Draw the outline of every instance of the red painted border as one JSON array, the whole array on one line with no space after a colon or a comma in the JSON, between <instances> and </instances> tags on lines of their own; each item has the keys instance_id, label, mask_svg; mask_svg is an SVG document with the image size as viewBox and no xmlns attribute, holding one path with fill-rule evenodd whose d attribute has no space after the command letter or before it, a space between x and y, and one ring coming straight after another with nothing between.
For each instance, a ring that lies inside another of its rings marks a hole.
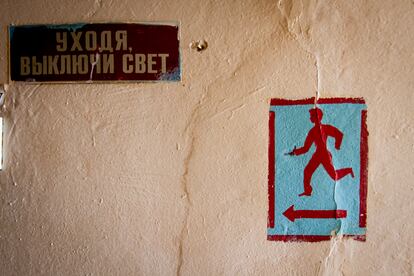
<instances>
[{"instance_id":1,"label":"red painted border","mask_svg":"<svg viewBox=\"0 0 414 276\"><path fill-rule=\"evenodd\" d=\"M329 240L333 238L334 236L311 235L310 235L268 235L266 240L273 241L294 242L316 242ZM364 235L342 235L342 237L351 238L358 241L366 241L366 236Z\"/></svg>"},{"instance_id":2,"label":"red painted border","mask_svg":"<svg viewBox=\"0 0 414 276\"><path fill-rule=\"evenodd\" d=\"M367 207L367 186L368 174L367 170L368 164L368 143L367 138L368 140L367 117L367 110L362 110L361 115L361 128L360 151L360 206L359 227L366 227L366 223L367 215L366 217Z\"/></svg>"},{"instance_id":3,"label":"red painted border","mask_svg":"<svg viewBox=\"0 0 414 276\"><path fill-rule=\"evenodd\" d=\"M268 159L269 157L268 164L268 200L269 204L268 213L268 228L274 228L275 208L275 112L271 111L269 113L269 138Z\"/></svg>"},{"instance_id":4,"label":"red painted border","mask_svg":"<svg viewBox=\"0 0 414 276\"><path fill-rule=\"evenodd\" d=\"M359 104L365 104L365 100L362 98L321 98L316 102L319 104L342 104L346 103Z\"/></svg>"},{"instance_id":5,"label":"red painted border","mask_svg":"<svg viewBox=\"0 0 414 276\"><path fill-rule=\"evenodd\" d=\"M278 106L285 105L299 105L312 104L315 102L315 98L310 98L294 100L286 99L272 98L270 104L273 105L280 105Z\"/></svg>"},{"instance_id":6,"label":"red painted border","mask_svg":"<svg viewBox=\"0 0 414 276\"><path fill-rule=\"evenodd\" d=\"M313 104L315 103L315 99L313 96L312 98L300 99L294 100L286 99L272 98L270 104L272 105L276 105L280 106L287 105L302 105ZM346 103L361 104L365 104L365 100L362 98L319 98L317 102L317 104L341 104Z\"/></svg>"}]
</instances>

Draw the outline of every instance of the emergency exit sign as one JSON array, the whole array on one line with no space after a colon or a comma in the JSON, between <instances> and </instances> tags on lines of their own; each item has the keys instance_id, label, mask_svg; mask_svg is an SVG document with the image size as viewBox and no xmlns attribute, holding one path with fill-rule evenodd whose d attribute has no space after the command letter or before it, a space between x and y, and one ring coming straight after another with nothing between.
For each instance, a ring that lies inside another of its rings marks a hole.
<instances>
[{"instance_id":1,"label":"emergency exit sign","mask_svg":"<svg viewBox=\"0 0 414 276\"><path fill-rule=\"evenodd\" d=\"M178 24L103 23L101 24L32 25L14 26L9 26L10 44L10 69L12 81L39 82L82 82L105 81L179 81L181 77L179 43L179 33Z\"/></svg>"},{"instance_id":2,"label":"emergency exit sign","mask_svg":"<svg viewBox=\"0 0 414 276\"><path fill-rule=\"evenodd\" d=\"M287 99L272 99L269 114L269 166L268 189L269 193L268 240L277 241L286 241L313 242L328 240L336 235L340 235L353 238L360 241L366 241L367 214L368 146L367 107L363 98L321 98L317 100L310 98L293 100Z\"/></svg>"}]
</instances>

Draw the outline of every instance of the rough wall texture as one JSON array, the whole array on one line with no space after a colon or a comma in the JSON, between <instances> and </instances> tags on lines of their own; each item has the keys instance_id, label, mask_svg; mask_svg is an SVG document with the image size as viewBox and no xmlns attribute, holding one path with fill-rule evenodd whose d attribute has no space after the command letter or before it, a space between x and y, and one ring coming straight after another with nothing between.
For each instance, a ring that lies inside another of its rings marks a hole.
<instances>
[{"instance_id":1,"label":"rough wall texture","mask_svg":"<svg viewBox=\"0 0 414 276\"><path fill-rule=\"evenodd\" d=\"M0 173L0 270L2 275L342 275L414 275L414 237L413 211L414 105L414 3L410 1L269 1L132 1L90 0L80 1L1 0L0 81L7 83L7 65L6 26L10 24L86 22L180 21L183 79L181 83L36 85L9 83L3 114L6 124L5 143L5 170ZM364 97L368 105L369 145L368 231L366 243L341 238L319 243L292 243L270 242L266 240L267 203L267 123L270 97L301 98L313 96L318 86L321 97ZM208 40L209 48L200 53L187 46L198 39Z\"/></svg>"}]
</instances>

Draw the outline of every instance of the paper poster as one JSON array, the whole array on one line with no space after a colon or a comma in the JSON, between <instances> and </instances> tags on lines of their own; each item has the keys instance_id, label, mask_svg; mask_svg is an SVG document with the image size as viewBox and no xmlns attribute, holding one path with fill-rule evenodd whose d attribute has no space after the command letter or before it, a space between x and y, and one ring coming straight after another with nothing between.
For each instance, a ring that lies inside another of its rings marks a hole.
<instances>
[{"instance_id":1,"label":"paper poster","mask_svg":"<svg viewBox=\"0 0 414 276\"><path fill-rule=\"evenodd\" d=\"M269 118L269 203L268 226L268 240L279 241L315 241L328 240L334 235L350 236L358 240L365 240L366 226L366 215L368 148L368 134L366 122L367 116L367 108L364 100L359 98L355 99L335 98L319 99L316 105L314 98L300 100L272 99Z\"/></svg>"}]
</instances>

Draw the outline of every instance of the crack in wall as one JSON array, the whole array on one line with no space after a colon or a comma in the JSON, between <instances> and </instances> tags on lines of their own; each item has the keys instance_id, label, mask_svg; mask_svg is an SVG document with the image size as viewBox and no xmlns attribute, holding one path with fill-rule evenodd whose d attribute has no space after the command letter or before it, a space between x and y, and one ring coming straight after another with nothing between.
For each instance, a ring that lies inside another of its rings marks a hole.
<instances>
[{"instance_id":1,"label":"crack in wall","mask_svg":"<svg viewBox=\"0 0 414 276\"><path fill-rule=\"evenodd\" d=\"M315 102L315 108L318 100L319 100L321 88L320 85L321 85L320 76L320 65L319 56L315 54L314 56L315 58L316 76L316 85Z\"/></svg>"},{"instance_id":2,"label":"crack in wall","mask_svg":"<svg viewBox=\"0 0 414 276\"><path fill-rule=\"evenodd\" d=\"M215 86L220 86L224 83L230 81L235 77L237 72L243 67L248 66L249 65L244 62L248 60L247 58L241 61L228 76L224 77L225 78L220 77L213 80L203 88L204 92L195 106L190 115L190 118L184 128L185 144L188 144L188 151L183 161L184 171L181 177L181 185L183 193L182 199L185 199L185 204L184 219L179 237L176 275L182 275L182 270L184 262L184 245L188 232L190 209L193 204L188 187L189 182L188 178L190 171L189 165L193 157L197 139L196 133L198 125L206 118L211 119L227 111L231 112L229 119L231 119L235 111L239 110L245 107L245 104L239 102L245 100L250 97L255 96L266 88L266 86L257 87L243 95L239 96L234 99L228 99L232 104L227 104L219 99L215 99L214 96ZM259 51L255 53L259 55Z\"/></svg>"},{"instance_id":3,"label":"crack in wall","mask_svg":"<svg viewBox=\"0 0 414 276\"><path fill-rule=\"evenodd\" d=\"M342 234L337 236L333 236L330 242L329 250L328 254L324 259L318 271L318 275L324 276L337 275L337 274L344 275L343 269L343 265L345 261L345 258L343 254L339 254L344 251L345 245Z\"/></svg>"},{"instance_id":4,"label":"crack in wall","mask_svg":"<svg viewBox=\"0 0 414 276\"><path fill-rule=\"evenodd\" d=\"M288 36L292 39L297 42L298 45L306 54L314 59L314 65L316 70L315 85L315 107L321 94L321 75L320 58L316 51L312 51L310 46L312 39L309 36L310 27L306 27L304 32L302 29L302 27L299 21L303 15L304 5L302 0L299 2L301 6L300 8L300 12L298 16L292 16L293 2L292 0L279 0L277 6L279 10L284 18L285 29ZM294 29L297 25L299 29L299 33ZM309 37L307 43L306 40L306 36Z\"/></svg>"},{"instance_id":5,"label":"crack in wall","mask_svg":"<svg viewBox=\"0 0 414 276\"><path fill-rule=\"evenodd\" d=\"M314 66L316 71L315 78L315 96L314 107L317 107L318 100L321 96L321 64L320 57L316 49L311 49L316 47L313 42L312 38L309 33L311 28L309 22L308 26L302 27L300 20L305 20L304 13L305 6L302 0L297 2L290 0L278 0L277 6L284 19L284 28L288 37L295 41L299 47L301 49L310 57L314 60ZM342 225L341 220L339 220L340 224L338 229L333 230L328 254L318 269L318 275L331 275L331 272L338 272L342 273L341 268L343 262L343 258L337 262L335 261L338 251L338 245L343 244L342 235L337 236L336 233L341 230ZM337 209L337 179L335 183L333 199L335 203L335 209ZM300 2L300 7L294 5ZM332 157L330 162L333 163ZM309 5L310 1L306 3Z\"/></svg>"},{"instance_id":6,"label":"crack in wall","mask_svg":"<svg viewBox=\"0 0 414 276\"><path fill-rule=\"evenodd\" d=\"M99 61L100 55L101 54L97 53L95 55L95 61L91 61L91 69L89 81L86 82L92 82L93 80L93 76L94 70Z\"/></svg>"},{"instance_id":7,"label":"crack in wall","mask_svg":"<svg viewBox=\"0 0 414 276\"><path fill-rule=\"evenodd\" d=\"M191 139L189 143L189 148L183 163L184 169L181 179L181 185L183 193L182 197L185 201L184 219L182 228L179 236L178 253L176 275L178 276L182 274L183 258L183 248L185 239L188 232L188 222L189 218L190 208L192 204L188 187L188 183L189 165L193 155L195 146L195 128L197 125L198 118L200 109L204 101L205 95L203 94L200 99L196 106L193 110L190 116L190 119L185 127L184 131L185 135Z\"/></svg>"},{"instance_id":8,"label":"crack in wall","mask_svg":"<svg viewBox=\"0 0 414 276\"><path fill-rule=\"evenodd\" d=\"M284 18L285 28L289 37L295 41L296 41L298 45L308 56L313 57L314 61L314 65L316 70L315 81L315 94L314 107L316 108L319 99L321 95L321 65L320 58L316 50L312 51L311 49L312 39L309 35L310 26L305 28L305 34L302 27L299 21L303 15L304 5L303 0L299 1L300 5L300 10L299 15L295 16L292 15L292 11L294 8L294 4L292 0L279 0L277 6L279 10ZM335 180L334 195L335 209L337 209L336 195L337 185L337 180ZM299 29L299 32L294 30L297 25ZM332 158L330 158L330 163L333 164ZM322 136L322 129L320 129L320 133ZM334 231L340 231L341 225L340 228Z\"/></svg>"},{"instance_id":9,"label":"crack in wall","mask_svg":"<svg viewBox=\"0 0 414 276\"><path fill-rule=\"evenodd\" d=\"M88 18L93 17L103 8L103 0L95 0L93 4L93 9L87 13L87 16Z\"/></svg>"},{"instance_id":10,"label":"crack in wall","mask_svg":"<svg viewBox=\"0 0 414 276\"><path fill-rule=\"evenodd\" d=\"M337 197L337 185L338 179L337 181L338 175L336 171L335 170L334 188L333 200L335 205L334 210L338 210ZM336 227L333 231L332 229L331 235L334 236L339 232L340 232L342 226L342 222L339 218L338 223L339 221L339 226L338 230ZM323 137L325 136L323 130L321 126L321 124L319 124L318 127L321 137ZM333 164L333 159L331 155L327 155L329 156L329 162L332 166L335 169L334 162ZM316 103L317 101L315 99L315 106L316 108ZM328 136L326 136L326 140L325 141L327 140Z\"/></svg>"},{"instance_id":11,"label":"crack in wall","mask_svg":"<svg viewBox=\"0 0 414 276\"><path fill-rule=\"evenodd\" d=\"M183 248L184 240L188 232L188 225L189 213L191 204L190 195L188 191L188 178L187 180L189 169L189 164L193 154L195 138L192 137L189 148L189 152L184 160L184 172L182 176L182 187L183 193L182 198L185 199L185 206L183 226L182 227L179 238L178 251L178 255L176 275L181 275L181 273L183 262Z\"/></svg>"}]
</instances>

